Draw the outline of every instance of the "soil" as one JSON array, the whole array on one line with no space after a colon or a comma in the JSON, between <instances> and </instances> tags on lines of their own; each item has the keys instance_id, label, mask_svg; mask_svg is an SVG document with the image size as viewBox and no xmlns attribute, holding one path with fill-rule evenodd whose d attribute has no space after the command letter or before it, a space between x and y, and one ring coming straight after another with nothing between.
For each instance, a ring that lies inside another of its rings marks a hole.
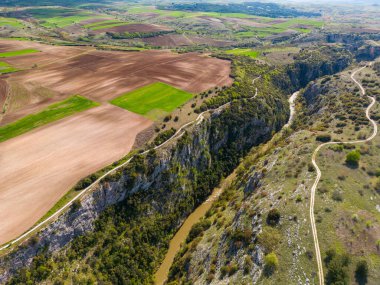
<instances>
[{"instance_id":1,"label":"soil","mask_svg":"<svg viewBox=\"0 0 380 285\"><path fill-rule=\"evenodd\" d=\"M216 86L222 86L231 84L230 71L230 62L201 55L196 53L178 54L166 51L121 52L113 51L102 51L87 47L64 47L48 46L36 43L21 42L24 47L32 47L43 51L39 53L4 59L17 68L28 69L11 75L9 81L24 87L32 94L37 89L46 88L61 96L35 98L31 101L19 102L17 109L5 115L3 122L11 122L29 113L38 111L55 101L61 100L65 97L77 94L84 96L99 102L105 102L133 89L158 81L166 83L193 93L202 92ZM6 46L10 51L9 42L14 45L14 41L5 42L1 41L0 48ZM18 94L10 94L15 97Z\"/></svg>"},{"instance_id":2,"label":"soil","mask_svg":"<svg viewBox=\"0 0 380 285\"><path fill-rule=\"evenodd\" d=\"M144 42L153 46L160 46L172 48L173 47L187 46L198 45L203 45L201 44L209 45L217 47L223 47L232 45L233 43L229 41L225 41L199 37L189 36L175 34L173 35L164 35L148 38L143 39Z\"/></svg>"},{"instance_id":3,"label":"soil","mask_svg":"<svg viewBox=\"0 0 380 285\"><path fill-rule=\"evenodd\" d=\"M0 229L0 245L18 236L34 225L78 180L110 164L119 159L130 151L133 145L137 134L151 125L151 121L138 115L112 105L106 104L63 119L4 142L0 144L0 178L2 182L0 190L0 220L2 221Z\"/></svg>"}]
</instances>

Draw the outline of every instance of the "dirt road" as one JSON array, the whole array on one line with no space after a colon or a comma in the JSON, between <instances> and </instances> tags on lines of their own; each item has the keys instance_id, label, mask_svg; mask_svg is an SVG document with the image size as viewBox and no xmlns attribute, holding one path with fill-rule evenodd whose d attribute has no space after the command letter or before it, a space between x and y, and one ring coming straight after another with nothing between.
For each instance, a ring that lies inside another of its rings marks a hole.
<instances>
[{"instance_id":1,"label":"dirt road","mask_svg":"<svg viewBox=\"0 0 380 285\"><path fill-rule=\"evenodd\" d=\"M324 285L324 280L323 265L319 245L317 230L315 222L314 211L315 197L315 193L322 175L321 171L316 162L317 155L322 148L329 145L338 144L355 144L367 142L372 140L377 134L378 130L376 122L370 117L370 112L376 101L375 97L367 96L371 101L370 105L366 108L366 116L373 126L373 131L372 135L368 138L364 140L349 141L341 142L330 142L324 143L318 146L313 153L312 159L312 163L317 172L317 176L315 181L311 189L310 212L310 218L315 249L318 269L319 284ZM361 84L353 77L367 66L365 66L352 73L351 78L359 87L363 97L366 93L365 90Z\"/></svg>"}]
</instances>

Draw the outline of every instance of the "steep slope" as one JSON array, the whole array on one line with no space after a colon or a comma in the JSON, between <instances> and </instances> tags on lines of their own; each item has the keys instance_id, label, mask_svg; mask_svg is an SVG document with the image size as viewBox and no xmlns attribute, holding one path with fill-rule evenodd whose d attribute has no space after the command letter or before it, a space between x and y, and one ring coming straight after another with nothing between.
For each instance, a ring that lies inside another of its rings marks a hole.
<instances>
[{"instance_id":1,"label":"steep slope","mask_svg":"<svg viewBox=\"0 0 380 285\"><path fill-rule=\"evenodd\" d=\"M289 115L287 97L290 90L304 86L303 78L298 78L292 87L290 78L302 77L296 65L278 68L261 65L247 58L233 57L235 81L232 87L223 91L217 96L218 100L208 101L213 107L223 105L227 98L233 102L225 108L206 117L202 122L191 127L177 140L163 149L149 152L146 156L138 155L127 166L120 169L113 175L107 177L90 193L68 211L22 246L16 249L0 262L2 270L0 276L2 283L9 279L9 284L37 283L47 280L60 284L65 280L71 280L75 283L80 283L86 280L97 280L107 283L151 283L153 274L167 249L168 242L188 214L208 196L221 179L231 173L252 146L256 146L267 141L287 122ZM323 70L329 74L343 68L350 62L350 56L341 50L327 53L316 49L317 54L326 54L324 61L333 68ZM253 99L242 99L252 97L254 90L251 81L261 75L262 80L255 82L260 94ZM304 65L313 70L313 61L309 59L302 59ZM322 73L310 72L310 80ZM255 185L255 178L251 178L250 185Z\"/></svg>"},{"instance_id":2,"label":"steep slope","mask_svg":"<svg viewBox=\"0 0 380 285\"><path fill-rule=\"evenodd\" d=\"M343 141L368 138L374 131L366 116L366 109L370 102L367 98L360 95L359 89L351 78L350 70L337 75L326 77L308 85L297 102L297 116L291 130L275 137L268 143L252 149L250 153L238 167L236 179L227 187L219 200L200 223L194 227L181 251L177 256L169 275L170 284L251 284L257 282L261 284L284 284L284 280L291 284L319 284L312 232L309 218L310 191L316 176L311 160L312 153L321 140ZM365 282L375 284L379 277L379 245L377 239L379 228L379 209L378 179L376 175L379 155L378 148L380 138L376 135L374 143L369 142L356 147L361 156L359 166L354 167L345 161L348 154L354 150L355 146L339 144L324 149L318 157L318 163L324 176L317 190L314 212L324 267L326 284ZM372 95L379 83L372 69L366 68L356 75ZM375 105L371 117L379 122L379 106ZM368 274L364 277L359 268L367 267Z\"/></svg>"}]
</instances>

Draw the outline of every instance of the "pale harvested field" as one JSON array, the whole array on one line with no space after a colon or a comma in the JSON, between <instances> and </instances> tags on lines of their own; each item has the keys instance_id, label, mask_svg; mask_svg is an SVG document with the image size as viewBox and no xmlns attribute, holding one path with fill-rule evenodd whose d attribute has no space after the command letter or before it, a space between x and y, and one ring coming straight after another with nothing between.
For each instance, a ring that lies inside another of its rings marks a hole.
<instances>
[{"instance_id":1,"label":"pale harvested field","mask_svg":"<svg viewBox=\"0 0 380 285\"><path fill-rule=\"evenodd\" d=\"M22 97L22 100L14 100L15 107L10 106L10 113L6 114L3 120L3 124L13 121L27 113L37 111L56 100L69 95L78 94L100 102L105 102L122 94L144 85L159 81L166 83L193 93L198 93L217 86L228 85L232 83L230 76L230 62L200 55L195 53L183 54L177 54L166 51L118 52L101 51L83 47L54 47L35 43L21 42L24 48L31 47L39 49L42 53L9 58L3 60L19 68L30 68L36 64L37 67L12 74L8 80L17 87L23 91L11 95L12 98ZM17 41L0 41L0 48L9 50L16 49ZM34 96L41 90L49 89L58 96ZM59 52L56 56L54 49Z\"/></svg>"},{"instance_id":2,"label":"pale harvested field","mask_svg":"<svg viewBox=\"0 0 380 285\"><path fill-rule=\"evenodd\" d=\"M230 41L225 41L205 38L193 36L186 36L177 34L169 35L162 35L154 37L146 38L142 39L144 42L153 46L174 47L184 46L199 45L205 44L218 47L223 47L228 46L234 43Z\"/></svg>"},{"instance_id":3,"label":"pale harvested field","mask_svg":"<svg viewBox=\"0 0 380 285\"><path fill-rule=\"evenodd\" d=\"M80 179L119 159L130 151L133 145L136 135L144 129L150 126L152 122L145 118L112 105L106 104L83 112L37 129L33 131L7 141L0 144L0 179L1 183L0 192L0 245L16 237L26 231L34 224Z\"/></svg>"}]
</instances>

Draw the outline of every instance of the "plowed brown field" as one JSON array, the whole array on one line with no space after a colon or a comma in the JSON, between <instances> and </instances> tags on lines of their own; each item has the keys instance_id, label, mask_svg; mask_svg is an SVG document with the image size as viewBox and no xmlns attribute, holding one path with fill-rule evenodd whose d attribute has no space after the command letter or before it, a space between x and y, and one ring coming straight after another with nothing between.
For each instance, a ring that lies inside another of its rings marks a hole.
<instances>
[{"instance_id":1,"label":"plowed brown field","mask_svg":"<svg viewBox=\"0 0 380 285\"><path fill-rule=\"evenodd\" d=\"M16 237L26 231L35 223L80 179L119 159L130 151L136 136L139 132L151 125L151 121L138 115L112 105L106 104L83 112L37 129L15 138L11 139L0 144L0 219L1 223L0 232L0 245Z\"/></svg>"},{"instance_id":2,"label":"plowed brown field","mask_svg":"<svg viewBox=\"0 0 380 285\"><path fill-rule=\"evenodd\" d=\"M80 179L117 160L130 151L138 133L152 125L150 120L107 103L106 101L143 85L157 81L161 81L191 92L203 91L216 86L229 85L230 62L195 54L176 54L165 51L132 52L134 53L100 51L87 47L66 47L50 46L32 42L0 41L0 52L28 48L37 48L41 53L1 59L25 71L9 74L6 80L10 89L10 105L3 119L2 124L8 123L28 114L36 112L55 101L59 101L75 93L99 101L102 105L49 124L4 142L0 143L0 222L0 244L4 243L26 231L34 224ZM0 101L3 101L5 83L0 80Z\"/></svg>"},{"instance_id":3,"label":"plowed brown field","mask_svg":"<svg viewBox=\"0 0 380 285\"><path fill-rule=\"evenodd\" d=\"M30 47L36 48L42 51L41 53L3 59L18 68L31 69L13 74L8 80L14 84L22 86L24 91L23 102L17 102L17 108L9 108L14 111L5 115L3 123L12 121L22 116L28 108L32 111L37 111L56 99L62 100L62 96L77 94L102 102L112 99L124 93L153 82L160 81L191 92L197 93L218 86L229 85L232 81L229 76L230 62L193 53L183 54L177 54L165 51L123 52L117 52L101 51L86 47L54 47L35 43L21 42L22 47L15 41L0 42L0 50L5 46L7 50L18 49ZM41 87L49 89L61 96L47 100L47 97L36 98L35 91ZM33 104L33 109L29 106L22 106L25 101L27 105ZM31 97L33 93L33 100L26 100L25 97ZM14 98L16 98L17 94L11 94Z\"/></svg>"},{"instance_id":4,"label":"plowed brown field","mask_svg":"<svg viewBox=\"0 0 380 285\"><path fill-rule=\"evenodd\" d=\"M167 31L172 30L169 28L164 26L152 24L127 24L127 25L111 27L109 28L100 29L93 32L96 34L107 32L111 32L122 33L127 32L132 33L136 32L143 33L157 32L162 31Z\"/></svg>"}]
</instances>

